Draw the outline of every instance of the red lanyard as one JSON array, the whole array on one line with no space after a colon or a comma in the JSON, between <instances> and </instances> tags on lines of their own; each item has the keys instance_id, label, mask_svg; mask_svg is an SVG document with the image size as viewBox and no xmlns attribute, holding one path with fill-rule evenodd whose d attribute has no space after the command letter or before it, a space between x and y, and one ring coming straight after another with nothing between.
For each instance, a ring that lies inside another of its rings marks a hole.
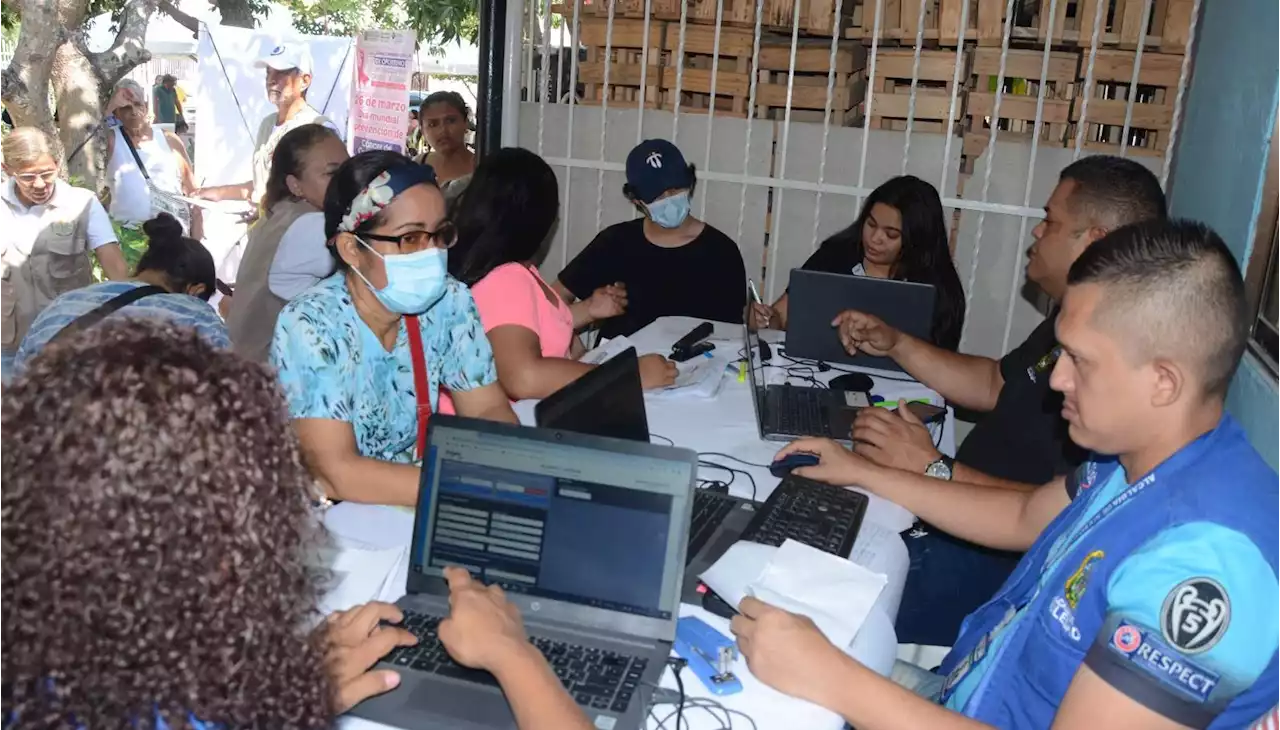
<instances>
[{"instance_id":1,"label":"red lanyard","mask_svg":"<svg viewBox=\"0 0 1280 730\"><path fill-rule=\"evenodd\" d=\"M418 317L413 315L405 315L405 321L410 347L417 406L417 458L425 458L425 450L428 422L431 415L431 409L429 397L429 381L425 358L425 350L421 335Z\"/></svg>"}]
</instances>

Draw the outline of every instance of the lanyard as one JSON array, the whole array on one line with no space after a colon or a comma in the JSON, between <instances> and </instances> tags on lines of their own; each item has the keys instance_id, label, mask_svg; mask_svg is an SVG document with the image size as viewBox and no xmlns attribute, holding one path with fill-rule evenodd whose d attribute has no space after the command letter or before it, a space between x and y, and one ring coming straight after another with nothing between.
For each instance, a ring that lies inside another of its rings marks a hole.
<instances>
[{"instance_id":1,"label":"lanyard","mask_svg":"<svg viewBox=\"0 0 1280 730\"><path fill-rule=\"evenodd\" d=\"M429 381L425 358L425 352L418 317L413 315L406 315L404 319L408 337L415 388L417 420L417 435L416 446L418 459L424 458L428 423L431 413L429 394Z\"/></svg>"},{"instance_id":2,"label":"lanyard","mask_svg":"<svg viewBox=\"0 0 1280 730\"><path fill-rule=\"evenodd\" d=\"M945 704L963 679L985 659L998 634L1012 624L1017 615L1038 598L1044 570L1055 570L1059 562L1074 545L1102 521L1136 497L1155 481L1155 474L1151 473L1134 485L1129 486L1104 506L1081 526L1069 534L1069 538L1055 543L1041 566L1041 573L1035 577L1031 594L1018 601L1009 601L1004 616L994 627L980 638L974 647L947 677L939 700Z\"/></svg>"}]
</instances>

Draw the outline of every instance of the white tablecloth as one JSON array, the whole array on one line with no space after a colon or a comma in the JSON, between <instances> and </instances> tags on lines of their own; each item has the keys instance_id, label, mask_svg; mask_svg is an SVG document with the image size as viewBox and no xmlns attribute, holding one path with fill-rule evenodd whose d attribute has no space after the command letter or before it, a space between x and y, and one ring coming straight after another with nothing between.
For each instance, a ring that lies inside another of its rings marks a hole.
<instances>
[{"instance_id":1,"label":"white tablecloth","mask_svg":"<svg viewBox=\"0 0 1280 730\"><path fill-rule=\"evenodd\" d=\"M322 558L334 574L321 602L323 612L341 610L375 598L393 602L404 594L408 567L408 548L413 522L412 511L400 508L342 503L328 510L323 517L333 542ZM763 502L779 482L766 469L779 445L759 440L747 383L739 381L735 370L727 373L716 398L648 397L646 403L651 433L700 453L720 452L746 463L706 455L705 459L751 473L756 485L755 498ZM896 657L897 645L893 625L906 576L907 551L898 533L910 526L914 516L890 502L871 496L868 512L850 559L888 576L888 584L849 650L851 656L887 676ZM754 680L741 658L735 670L744 685L743 693L715 699L728 708L751 716L759 730L839 729L844 723L831 712L780 694ZM640 354L669 352L671 344L702 321L677 317L661 319L630 337ZM870 370L875 384L872 392L887 399L926 398L942 403L935 393L915 383L877 378ZM741 325L717 324L711 339L719 350L737 358L742 346ZM687 711L684 717L690 729L719 728L722 722L701 711ZM696 615L727 634L728 622L692 605L682 604L681 615ZM943 427L941 450L954 454L954 416L950 412ZM712 697L690 671L682 676L689 696ZM340 725L346 730L371 730L385 726L355 718L344 718ZM743 498L752 496L750 482L738 474L730 490ZM523 423L532 424L532 402L522 402L515 408ZM725 480L724 471L703 467L702 477ZM770 383L786 377L780 368L769 368ZM674 678L668 670L662 685L675 689ZM841 373L833 371L819 376L825 380ZM779 333L765 333L766 339L776 339ZM745 729L747 722L738 717L736 722Z\"/></svg>"}]
</instances>

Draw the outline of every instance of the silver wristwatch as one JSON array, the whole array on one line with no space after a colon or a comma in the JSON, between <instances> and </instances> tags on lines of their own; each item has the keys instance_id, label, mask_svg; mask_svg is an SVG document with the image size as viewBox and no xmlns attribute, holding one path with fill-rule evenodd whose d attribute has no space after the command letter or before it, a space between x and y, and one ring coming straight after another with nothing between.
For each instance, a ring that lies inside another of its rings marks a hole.
<instances>
[{"instance_id":1,"label":"silver wristwatch","mask_svg":"<svg viewBox=\"0 0 1280 730\"><path fill-rule=\"evenodd\" d=\"M949 481L953 478L954 458L941 454L940 458L929 464L925 469L924 474L929 477Z\"/></svg>"}]
</instances>

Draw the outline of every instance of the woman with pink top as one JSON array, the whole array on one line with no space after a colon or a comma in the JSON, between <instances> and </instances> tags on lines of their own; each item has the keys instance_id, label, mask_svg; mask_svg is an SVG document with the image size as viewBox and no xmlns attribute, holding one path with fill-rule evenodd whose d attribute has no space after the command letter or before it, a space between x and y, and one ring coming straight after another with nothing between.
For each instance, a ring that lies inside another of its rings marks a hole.
<instances>
[{"instance_id":1,"label":"woman with pink top","mask_svg":"<svg viewBox=\"0 0 1280 730\"><path fill-rule=\"evenodd\" d=\"M505 148L481 160L468 187L454 203L450 212L459 238L449 257L449 273L470 287L492 348L501 385L512 400L541 399L553 393L594 367L579 361L584 349L575 332L598 320L613 317L626 310L626 291L622 285L603 286L586 299L568 306L541 276L536 265L558 217L558 182L552 169L538 155L520 148ZM676 367L660 354L640 357L641 380L646 388L664 387L675 381Z\"/></svg>"}]
</instances>

